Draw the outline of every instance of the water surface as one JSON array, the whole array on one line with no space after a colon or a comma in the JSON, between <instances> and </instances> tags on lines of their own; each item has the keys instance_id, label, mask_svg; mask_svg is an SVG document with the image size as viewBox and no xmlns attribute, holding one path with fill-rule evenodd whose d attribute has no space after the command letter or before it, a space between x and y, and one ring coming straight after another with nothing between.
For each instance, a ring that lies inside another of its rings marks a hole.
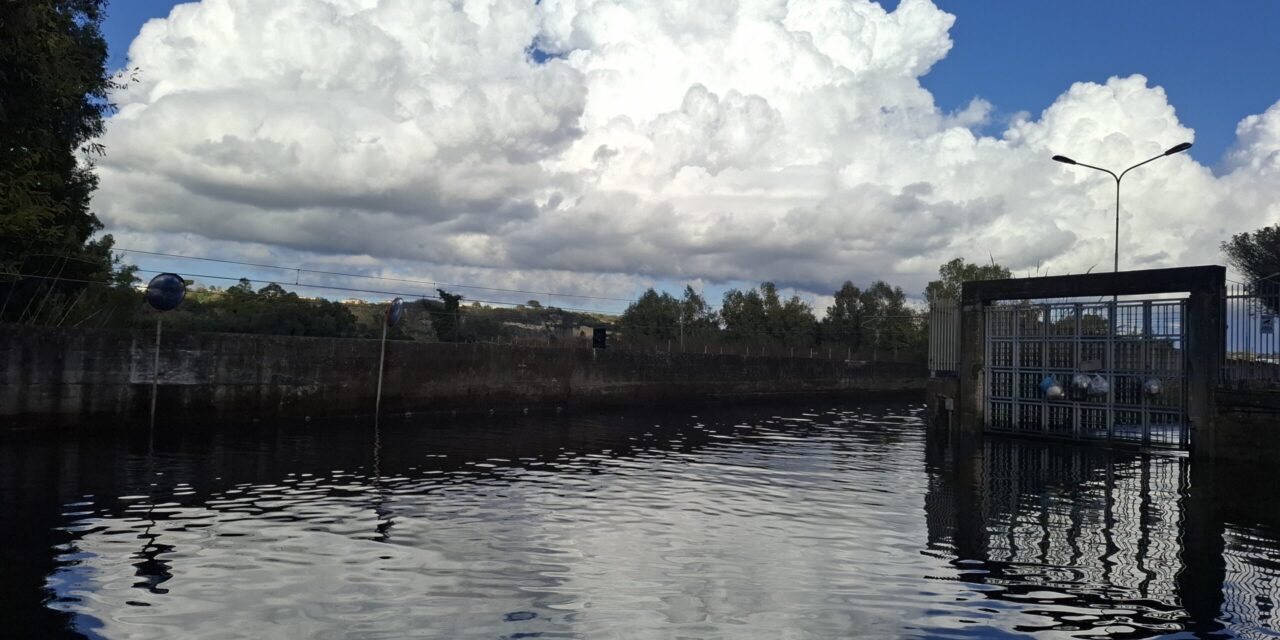
<instances>
[{"instance_id":1,"label":"water surface","mask_svg":"<svg viewBox=\"0 0 1280 640\"><path fill-rule=\"evenodd\" d=\"M8 628L34 636L326 638L609 638L1013 637L1034 633L1060 637L1277 636L1273 605L1280 592L1280 514L1268 474L1235 466L1194 464L1182 457L997 439L975 442L925 434L918 406L799 406L670 413L497 417L484 420L400 419L382 423L245 424L205 430L174 425L126 433L22 432L0 435L0 512L4 533L0 601Z\"/></svg>"}]
</instances>

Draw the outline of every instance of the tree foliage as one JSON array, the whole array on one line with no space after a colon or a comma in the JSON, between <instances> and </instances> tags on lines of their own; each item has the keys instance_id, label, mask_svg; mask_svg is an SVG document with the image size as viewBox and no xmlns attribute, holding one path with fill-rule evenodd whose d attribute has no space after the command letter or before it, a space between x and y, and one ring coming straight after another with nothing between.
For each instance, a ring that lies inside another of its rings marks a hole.
<instances>
[{"instance_id":1,"label":"tree foliage","mask_svg":"<svg viewBox=\"0 0 1280 640\"><path fill-rule=\"evenodd\" d=\"M835 293L834 300L822 322L823 342L842 345L855 350L871 342L868 336L879 335L882 344L904 346L909 343L918 330L915 312L908 307L905 294L900 287L893 287L880 280L863 290L846 281Z\"/></svg>"},{"instance_id":2,"label":"tree foliage","mask_svg":"<svg viewBox=\"0 0 1280 640\"><path fill-rule=\"evenodd\" d=\"M7 0L0 3L0 293L4 298L0 319L29 321L32 306L66 306L89 282L132 280L132 273L118 268L111 258L111 237L89 240L102 226L90 209L90 197L97 184L91 159L104 151L94 140L103 132L103 118L111 109L107 94L115 83L106 73L107 47L100 30L106 0ZM23 273L42 277L17 279Z\"/></svg>"},{"instance_id":3,"label":"tree foliage","mask_svg":"<svg viewBox=\"0 0 1280 640\"><path fill-rule=\"evenodd\" d=\"M431 324L439 341L451 342L465 341L459 330L462 324L461 309L461 302L464 296L460 294L453 294L438 288L439 301L423 299L419 301L423 310L429 314Z\"/></svg>"},{"instance_id":4,"label":"tree foliage","mask_svg":"<svg viewBox=\"0 0 1280 640\"><path fill-rule=\"evenodd\" d=\"M741 291L732 288L724 294L720 315L727 339L733 342L752 344L777 343L788 346L809 346L815 343L817 336L817 322L808 304L797 296L783 301L774 283L765 281L756 289Z\"/></svg>"},{"instance_id":5,"label":"tree foliage","mask_svg":"<svg viewBox=\"0 0 1280 640\"><path fill-rule=\"evenodd\" d=\"M361 324L346 306L338 302L321 299L305 299L273 282L255 291L250 281L243 279L238 284L223 290L213 289L192 291L178 308L165 314L165 324L177 330L286 335L320 337L376 337L372 328Z\"/></svg>"},{"instance_id":6,"label":"tree foliage","mask_svg":"<svg viewBox=\"0 0 1280 640\"><path fill-rule=\"evenodd\" d=\"M666 292L658 293L652 288L648 289L624 311L618 323L623 335L632 340L666 341L684 338L705 340L716 338L719 332L718 316L702 296L687 284L680 299Z\"/></svg>"},{"instance_id":7,"label":"tree foliage","mask_svg":"<svg viewBox=\"0 0 1280 640\"><path fill-rule=\"evenodd\" d=\"M931 305L947 300L960 300L962 282L1003 279L1011 278L1011 271L993 261L989 264L968 263L962 258L956 258L940 266L939 271L940 279L929 282L925 291L926 300Z\"/></svg>"}]
</instances>

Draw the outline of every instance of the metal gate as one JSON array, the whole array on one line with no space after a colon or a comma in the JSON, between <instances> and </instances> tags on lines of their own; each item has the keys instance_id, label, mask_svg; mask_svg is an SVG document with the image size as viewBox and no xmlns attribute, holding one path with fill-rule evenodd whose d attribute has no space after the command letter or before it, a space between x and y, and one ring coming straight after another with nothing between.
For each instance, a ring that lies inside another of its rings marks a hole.
<instances>
[{"instance_id":1,"label":"metal gate","mask_svg":"<svg viewBox=\"0 0 1280 640\"><path fill-rule=\"evenodd\" d=\"M1178 299L1087 303L1040 303L990 306L986 309L985 382L986 426L987 430L1065 438L1118 440L1157 446L1188 447L1190 434L1186 408L1185 303Z\"/></svg>"}]
</instances>

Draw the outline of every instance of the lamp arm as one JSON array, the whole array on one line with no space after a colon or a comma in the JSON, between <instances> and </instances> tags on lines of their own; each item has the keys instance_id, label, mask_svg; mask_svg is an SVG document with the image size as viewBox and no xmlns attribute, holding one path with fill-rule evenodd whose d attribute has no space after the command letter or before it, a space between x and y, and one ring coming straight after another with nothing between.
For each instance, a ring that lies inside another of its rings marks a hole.
<instances>
[{"instance_id":1,"label":"lamp arm","mask_svg":"<svg viewBox=\"0 0 1280 640\"><path fill-rule=\"evenodd\" d=\"M1143 161L1128 168L1123 171L1117 179L1118 182L1126 174L1130 171L1134 169L1161 158L1165 157L1165 155L1161 154Z\"/></svg>"},{"instance_id":2,"label":"lamp arm","mask_svg":"<svg viewBox=\"0 0 1280 640\"><path fill-rule=\"evenodd\" d=\"M1119 182L1121 176L1118 176L1113 172L1107 169L1084 163L1077 162L1076 164L1079 166L1085 167L1106 173L1118 182Z\"/></svg>"}]
</instances>

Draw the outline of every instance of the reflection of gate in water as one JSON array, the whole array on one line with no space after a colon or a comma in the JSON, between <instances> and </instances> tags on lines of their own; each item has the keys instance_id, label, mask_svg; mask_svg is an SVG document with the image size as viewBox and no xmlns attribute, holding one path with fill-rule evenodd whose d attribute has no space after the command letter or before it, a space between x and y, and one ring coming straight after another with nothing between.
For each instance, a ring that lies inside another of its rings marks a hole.
<instances>
[{"instance_id":1,"label":"reflection of gate in water","mask_svg":"<svg viewBox=\"0 0 1280 640\"><path fill-rule=\"evenodd\" d=\"M1163 446L1186 447L1190 444L1186 409L1185 304L1181 299L1087 303L1040 303L990 306L986 310L986 429L1055 437L1108 439ZM1055 398L1044 389L1056 383L1063 393Z\"/></svg>"}]
</instances>

